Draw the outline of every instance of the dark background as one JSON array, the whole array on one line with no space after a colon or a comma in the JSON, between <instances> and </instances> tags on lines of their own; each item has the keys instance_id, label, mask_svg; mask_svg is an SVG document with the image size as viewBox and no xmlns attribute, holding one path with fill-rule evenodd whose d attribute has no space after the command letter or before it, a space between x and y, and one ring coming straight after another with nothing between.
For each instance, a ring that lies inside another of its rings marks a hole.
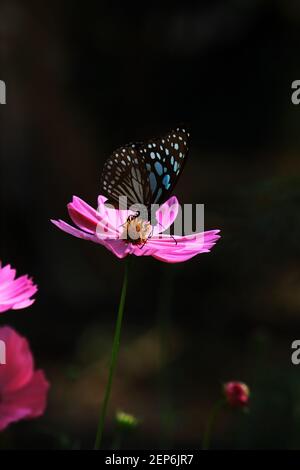
<instances>
[{"instance_id":1,"label":"dark background","mask_svg":"<svg viewBox=\"0 0 300 470\"><path fill-rule=\"evenodd\" d=\"M299 1L250 0L175 2L168 4L98 1L77 2L53 0L49 2L6 0L0 4L0 77L7 84L7 104L0 109L1 169L0 203L1 211L0 259L15 266L20 274L29 272L40 286L36 304L28 310L1 315L1 324L8 323L30 339L38 367L44 368L52 385L47 412L42 419L12 426L1 437L2 445L11 448L91 448L94 438L100 401L103 394L124 264L103 248L65 235L50 224L50 218L67 218L66 205L75 194L95 207L103 161L120 145L157 136L182 122L188 126L192 135L190 157L175 192L181 203L205 203L205 229L221 228L222 238L211 252L179 265L167 265L146 257L133 260L120 355L106 431L106 447L112 446L115 430L113 418L117 408L132 413L141 420L138 432L124 437L123 448L199 448L209 410L219 397L222 381L237 379L246 381L251 389L250 414L223 412L214 431L213 448L300 448L300 369L291 364L291 342L300 337L299 203L300 199L299 154L300 107L291 104L291 82L300 78L299 40L300 10Z\"/></svg>"}]
</instances>

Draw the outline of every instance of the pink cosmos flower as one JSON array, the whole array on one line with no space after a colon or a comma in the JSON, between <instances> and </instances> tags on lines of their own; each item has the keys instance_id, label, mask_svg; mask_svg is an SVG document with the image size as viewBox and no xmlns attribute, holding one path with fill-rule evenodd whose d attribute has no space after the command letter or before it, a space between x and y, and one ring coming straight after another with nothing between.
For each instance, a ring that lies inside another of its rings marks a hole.
<instances>
[{"instance_id":1,"label":"pink cosmos flower","mask_svg":"<svg viewBox=\"0 0 300 470\"><path fill-rule=\"evenodd\" d=\"M68 204L68 211L71 219L78 229L61 220L52 220L51 222L62 230L76 237L103 245L119 258L123 258L130 254L138 256L152 256L156 259L170 263L183 262L200 253L209 252L219 238L219 229L185 236L173 236L161 233L170 228L177 216L179 207L177 199L174 195L160 207L156 212L157 225L152 227L150 223L136 216L136 213L129 210L119 210L105 206L107 199L103 196L98 197L98 210L94 209L81 199L74 196L72 202Z\"/></svg>"},{"instance_id":2,"label":"pink cosmos flower","mask_svg":"<svg viewBox=\"0 0 300 470\"><path fill-rule=\"evenodd\" d=\"M14 422L24 419L29 419L39 417L44 413L49 385L45 377L44 372L40 370L34 371L33 357L26 339L19 335L15 330L10 327L5 326L0 328L0 337L1 345L6 345L2 350L2 355L5 359L0 361L0 431L4 430L7 426Z\"/></svg>"},{"instance_id":3,"label":"pink cosmos flower","mask_svg":"<svg viewBox=\"0 0 300 470\"><path fill-rule=\"evenodd\" d=\"M36 294L38 289L31 279L26 275L16 278L16 271L9 265L2 267L0 261L0 313L4 312L11 309L16 310L28 307L34 303L35 299L30 298Z\"/></svg>"},{"instance_id":4,"label":"pink cosmos flower","mask_svg":"<svg viewBox=\"0 0 300 470\"><path fill-rule=\"evenodd\" d=\"M250 392L248 386L244 383L236 381L228 382L224 385L224 391L226 399L229 405L233 407L240 408L244 407L248 404L249 400Z\"/></svg>"}]
</instances>

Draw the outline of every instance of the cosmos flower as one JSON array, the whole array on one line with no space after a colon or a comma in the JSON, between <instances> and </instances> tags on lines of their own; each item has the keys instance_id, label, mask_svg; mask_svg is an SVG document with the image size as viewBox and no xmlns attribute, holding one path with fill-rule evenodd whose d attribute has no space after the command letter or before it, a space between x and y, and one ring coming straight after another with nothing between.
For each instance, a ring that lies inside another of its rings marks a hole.
<instances>
[{"instance_id":1,"label":"cosmos flower","mask_svg":"<svg viewBox=\"0 0 300 470\"><path fill-rule=\"evenodd\" d=\"M9 265L2 267L0 261L0 313L4 312L11 309L16 310L28 307L34 303L35 299L31 299L37 291L37 287L30 278L26 275L16 278L16 271Z\"/></svg>"},{"instance_id":2,"label":"cosmos flower","mask_svg":"<svg viewBox=\"0 0 300 470\"><path fill-rule=\"evenodd\" d=\"M156 211L157 224L153 226L130 210L119 210L107 207L105 203L107 199L103 196L98 197L98 210L94 209L81 199L74 196L72 201L68 206L68 211L71 219L78 229L61 220L52 220L52 223L62 230L76 237L103 245L119 258L123 258L130 254L138 256L152 256L159 260L170 263L183 262L201 253L209 252L219 238L219 229L185 236L172 235L161 233L169 229L177 217L179 206L177 198L173 196Z\"/></svg>"},{"instance_id":3,"label":"cosmos flower","mask_svg":"<svg viewBox=\"0 0 300 470\"><path fill-rule=\"evenodd\" d=\"M0 366L0 431L4 430L7 426L14 422L24 419L29 419L41 416L45 410L49 385L45 377L44 372L40 370L35 371L33 357L26 339L19 335L15 330L10 327L5 326L0 328L0 342L5 345L4 351L5 361L1 361Z\"/></svg>"},{"instance_id":4,"label":"cosmos flower","mask_svg":"<svg viewBox=\"0 0 300 470\"><path fill-rule=\"evenodd\" d=\"M244 383L236 381L231 381L233 382L228 382L224 384L224 391L226 400L229 405L233 407L239 408L244 407L248 404L249 400L250 392L248 386Z\"/></svg>"}]
</instances>

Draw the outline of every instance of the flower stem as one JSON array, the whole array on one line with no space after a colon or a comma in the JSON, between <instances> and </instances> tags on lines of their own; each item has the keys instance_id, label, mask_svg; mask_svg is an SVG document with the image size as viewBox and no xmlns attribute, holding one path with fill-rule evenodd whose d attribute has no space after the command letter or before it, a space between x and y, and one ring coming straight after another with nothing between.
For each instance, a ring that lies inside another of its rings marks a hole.
<instances>
[{"instance_id":1,"label":"flower stem","mask_svg":"<svg viewBox=\"0 0 300 470\"><path fill-rule=\"evenodd\" d=\"M222 399L218 401L217 401L212 409L211 413L210 413L208 421L202 442L202 450L208 450L210 445L213 428L217 417L222 408L224 407L226 403L226 399Z\"/></svg>"},{"instance_id":2,"label":"flower stem","mask_svg":"<svg viewBox=\"0 0 300 470\"><path fill-rule=\"evenodd\" d=\"M172 326L171 310L172 300L172 293L173 277L174 270L169 270L165 269L162 273L161 286L160 290L162 293L158 306L158 326L160 353L159 360L160 360L159 369L160 420L160 449L172 449L173 431L175 419L173 404L171 398L172 381L171 370L169 366L170 352L170 337Z\"/></svg>"},{"instance_id":3,"label":"flower stem","mask_svg":"<svg viewBox=\"0 0 300 470\"><path fill-rule=\"evenodd\" d=\"M120 338L123 315L124 309L127 290L128 281L129 261L129 255L126 260L125 271L119 306L116 324L112 350L109 370L108 379L106 387L103 401L101 407L98 426L95 444L94 449L99 450L101 445L107 409L111 392L113 377L116 365L120 342Z\"/></svg>"}]
</instances>

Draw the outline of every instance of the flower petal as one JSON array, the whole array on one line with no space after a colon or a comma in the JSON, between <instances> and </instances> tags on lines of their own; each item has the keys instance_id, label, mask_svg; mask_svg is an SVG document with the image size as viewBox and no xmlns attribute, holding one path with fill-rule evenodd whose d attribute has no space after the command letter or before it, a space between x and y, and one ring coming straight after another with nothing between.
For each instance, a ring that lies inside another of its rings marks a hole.
<instances>
[{"instance_id":1,"label":"flower petal","mask_svg":"<svg viewBox=\"0 0 300 470\"><path fill-rule=\"evenodd\" d=\"M73 196L72 203L71 203L74 208L79 212L93 220L94 220L96 224L98 220L98 215L97 211L83 200L77 196Z\"/></svg>"},{"instance_id":2,"label":"flower petal","mask_svg":"<svg viewBox=\"0 0 300 470\"><path fill-rule=\"evenodd\" d=\"M109 250L116 256L121 259L125 257L129 254L131 253L131 245L125 243L124 240L110 240L108 239L103 241L103 245Z\"/></svg>"},{"instance_id":3,"label":"flower petal","mask_svg":"<svg viewBox=\"0 0 300 470\"><path fill-rule=\"evenodd\" d=\"M6 359L5 364L1 364L0 369L0 432L13 422L26 418L33 418L41 415L45 409L49 385L44 375L43 371L34 371L34 360L27 340L10 327L2 327L0 330L0 340L5 342L5 353Z\"/></svg>"},{"instance_id":4,"label":"flower petal","mask_svg":"<svg viewBox=\"0 0 300 470\"><path fill-rule=\"evenodd\" d=\"M201 253L209 252L216 242L220 237L218 234L220 230L209 231L182 237L176 236L173 237L169 236L161 236L150 240L147 242L157 249L152 256L159 260L171 263L183 262Z\"/></svg>"},{"instance_id":5,"label":"flower petal","mask_svg":"<svg viewBox=\"0 0 300 470\"><path fill-rule=\"evenodd\" d=\"M78 238L86 240L95 242L96 243L101 243L101 241L96 237L98 236L88 233L87 233L72 226L61 220L51 220L51 222L61 230L65 232Z\"/></svg>"},{"instance_id":6,"label":"flower petal","mask_svg":"<svg viewBox=\"0 0 300 470\"><path fill-rule=\"evenodd\" d=\"M81 229L89 233L95 233L97 226L99 221L93 218L77 210L71 202L68 206L68 210L70 217L75 224Z\"/></svg>"},{"instance_id":7,"label":"flower petal","mask_svg":"<svg viewBox=\"0 0 300 470\"><path fill-rule=\"evenodd\" d=\"M0 431L4 430L11 424L27 417L29 411L26 407L25 409L18 408L12 405L7 405L3 403L0 403Z\"/></svg>"},{"instance_id":8,"label":"flower petal","mask_svg":"<svg viewBox=\"0 0 300 470\"><path fill-rule=\"evenodd\" d=\"M156 216L157 224L153 228L153 234L154 236L168 229L174 222L177 216L179 208L179 204L177 199L174 195L163 204L161 206L156 212Z\"/></svg>"},{"instance_id":9,"label":"flower petal","mask_svg":"<svg viewBox=\"0 0 300 470\"><path fill-rule=\"evenodd\" d=\"M134 214L134 211L124 210L118 210L114 208L106 206L105 203L107 200L107 198L103 196L98 196L98 211L99 219L103 222L99 224L97 230L97 234L102 238L112 238L116 239L119 238L123 230L123 227L127 220L129 216Z\"/></svg>"},{"instance_id":10,"label":"flower petal","mask_svg":"<svg viewBox=\"0 0 300 470\"><path fill-rule=\"evenodd\" d=\"M16 270L12 269L10 265L6 265L5 267L1 268L1 262L0 265L0 280L1 286L4 282L8 282L11 281L15 278L16 274Z\"/></svg>"},{"instance_id":11,"label":"flower petal","mask_svg":"<svg viewBox=\"0 0 300 470\"><path fill-rule=\"evenodd\" d=\"M27 413L26 418L32 418L37 417L43 414L45 410L46 404L47 392L49 388L49 384L47 380L43 371L39 370L34 372L30 381L23 387L9 392L5 391L3 395L3 400L5 405L10 405L18 409L27 409Z\"/></svg>"},{"instance_id":12,"label":"flower petal","mask_svg":"<svg viewBox=\"0 0 300 470\"><path fill-rule=\"evenodd\" d=\"M3 268L0 267L0 313L4 312L11 309L18 309L25 308L32 304L35 300L30 298L35 295L38 289L31 279L26 275L16 278L15 279L16 271L12 270L10 266L7 266Z\"/></svg>"},{"instance_id":13,"label":"flower petal","mask_svg":"<svg viewBox=\"0 0 300 470\"><path fill-rule=\"evenodd\" d=\"M132 248L130 252L136 256L152 256L158 251L157 248L150 243L149 244L149 239L145 244L139 245L131 245Z\"/></svg>"},{"instance_id":14,"label":"flower petal","mask_svg":"<svg viewBox=\"0 0 300 470\"><path fill-rule=\"evenodd\" d=\"M19 302L13 305L12 309L14 310L18 310L26 308L34 304L35 303L35 299L28 300L21 302Z\"/></svg>"},{"instance_id":15,"label":"flower petal","mask_svg":"<svg viewBox=\"0 0 300 470\"><path fill-rule=\"evenodd\" d=\"M2 400L0 404L0 431L4 430L9 425L14 422L24 419L29 419L41 416L45 410L47 402L47 393L49 388L49 384L46 379L43 371L35 371L29 383L22 388L16 390L11 392L5 392L2 396Z\"/></svg>"},{"instance_id":16,"label":"flower petal","mask_svg":"<svg viewBox=\"0 0 300 470\"><path fill-rule=\"evenodd\" d=\"M5 327L0 328L0 340L4 341L6 352L6 364L2 364L0 367L0 393L1 397L4 392L10 392L26 385L31 380L33 373L33 359L27 340L10 327L5 326Z\"/></svg>"}]
</instances>

